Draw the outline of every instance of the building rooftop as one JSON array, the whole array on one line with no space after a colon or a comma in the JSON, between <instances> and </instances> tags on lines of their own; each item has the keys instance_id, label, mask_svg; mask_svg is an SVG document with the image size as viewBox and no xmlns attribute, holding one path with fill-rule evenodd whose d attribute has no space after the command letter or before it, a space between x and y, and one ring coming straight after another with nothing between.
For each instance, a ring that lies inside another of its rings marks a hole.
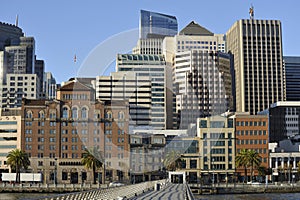
<instances>
[{"instance_id":1,"label":"building rooftop","mask_svg":"<svg viewBox=\"0 0 300 200\"><path fill-rule=\"evenodd\" d=\"M189 35L193 36L191 35L198 36L214 36L214 34L210 31L196 23L196 22L193 21L191 22L184 28L179 32L179 35Z\"/></svg>"},{"instance_id":2,"label":"building rooftop","mask_svg":"<svg viewBox=\"0 0 300 200\"><path fill-rule=\"evenodd\" d=\"M159 62L165 61L164 57L162 55L158 55L142 54L118 54L117 59L118 57L118 61L151 61L149 62L154 61L161 61Z\"/></svg>"}]
</instances>

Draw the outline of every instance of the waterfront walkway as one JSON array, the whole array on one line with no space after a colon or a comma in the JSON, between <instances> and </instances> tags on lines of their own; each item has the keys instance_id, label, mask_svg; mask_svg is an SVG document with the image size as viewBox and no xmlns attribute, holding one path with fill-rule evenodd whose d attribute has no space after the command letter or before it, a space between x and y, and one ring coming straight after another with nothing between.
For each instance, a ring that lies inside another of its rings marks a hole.
<instances>
[{"instance_id":1,"label":"waterfront walkway","mask_svg":"<svg viewBox=\"0 0 300 200\"><path fill-rule=\"evenodd\" d=\"M148 192L154 189L157 184L161 185L165 185L165 180L162 180L158 181L153 181L136 184L131 185L127 185L119 187L103 188L86 191L71 193L52 196L52 195L47 197L41 198L37 198L40 200L40 199L47 200L103 200L110 199L108 200L115 199L131 199ZM35 198L31 199L32 200Z\"/></svg>"},{"instance_id":2,"label":"waterfront walkway","mask_svg":"<svg viewBox=\"0 0 300 200\"><path fill-rule=\"evenodd\" d=\"M178 184L168 183L165 187L160 190L156 191L154 191L141 195L132 199L136 200L177 200L175 199L181 200L188 199L186 193L186 185L184 184Z\"/></svg>"}]
</instances>

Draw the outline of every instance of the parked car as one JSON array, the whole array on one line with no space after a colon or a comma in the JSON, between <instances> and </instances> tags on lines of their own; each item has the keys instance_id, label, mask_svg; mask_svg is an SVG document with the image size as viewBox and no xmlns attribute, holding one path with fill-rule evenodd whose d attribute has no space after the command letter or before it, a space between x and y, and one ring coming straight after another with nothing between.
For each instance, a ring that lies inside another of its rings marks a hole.
<instances>
[{"instance_id":1,"label":"parked car","mask_svg":"<svg viewBox=\"0 0 300 200\"><path fill-rule=\"evenodd\" d=\"M124 184L119 182L111 182L110 184L109 182L109 187L115 187L124 186Z\"/></svg>"}]
</instances>

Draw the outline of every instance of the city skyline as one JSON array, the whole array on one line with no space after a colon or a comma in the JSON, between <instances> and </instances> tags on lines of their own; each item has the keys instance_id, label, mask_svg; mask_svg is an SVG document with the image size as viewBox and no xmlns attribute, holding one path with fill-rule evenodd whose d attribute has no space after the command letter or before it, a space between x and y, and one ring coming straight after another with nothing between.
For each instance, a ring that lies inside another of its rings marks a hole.
<instances>
[{"instance_id":1,"label":"city skyline","mask_svg":"<svg viewBox=\"0 0 300 200\"><path fill-rule=\"evenodd\" d=\"M98 2L93 2L86 4L79 2L60 2L58 7L58 2L43 2L35 1L31 4L26 5L25 3L18 1L5 2L1 8L0 17L2 22L14 24L17 13L19 17L19 27L22 28L26 36L33 36L36 41L36 50L37 58L45 60L45 65L46 71L51 71L59 84L60 83L75 75L75 74L94 47L116 34L126 31L138 28L139 13L141 9L163 13L170 15L176 16L179 24L179 31L191 21L195 21L202 26L216 33L225 33L232 25L236 20L249 18L249 9L252 3L254 7L255 19L276 19L281 20L282 24L283 40L283 55L287 56L300 55L300 50L296 49L299 41L295 40L298 31L295 27L297 16L295 16L298 2L294 1L283 4L275 3L268 1L261 2L259 1L240 1L237 0L228 2L205 2L204 4L194 1L172 3L172 7L168 6L169 2L147 1L138 2L132 5L127 2L120 2L112 1L103 5ZM78 61L74 64L73 60L75 53ZM227 12L227 10L232 10L232 8L236 8L234 12ZM183 12L188 8L190 12ZM114 6L117 2L119 6ZM85 14L79 14L83 11ZM128 53L126 52L117 52L120 53Z\"/></svg>"}]
</instances>

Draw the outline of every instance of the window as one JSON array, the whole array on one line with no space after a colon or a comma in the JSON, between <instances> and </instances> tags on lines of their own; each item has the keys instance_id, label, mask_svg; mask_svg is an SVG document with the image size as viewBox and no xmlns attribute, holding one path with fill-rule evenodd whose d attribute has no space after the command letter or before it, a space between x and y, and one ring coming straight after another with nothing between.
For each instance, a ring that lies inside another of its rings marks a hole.
<instances>
[{"instance_id":1,"label":"window","mask_svg":"<svg viewBox=\"0 0 300 200\"><path fill-rule=\"evenodd\" d=\"M118 115L118 119L124 119L124 112L119 112Z\"/></svg>"},{"instance_id":2,"label":"window","mask_svg":"<svg viewBox=\"0 0 300 200\"><path fill-rule=\"evenodd\" d=\"M31 111L29 111L27 112L25 117L28 118L32 118L32 116L33 116Z\"/></svg>"},{"instance_id":3,"label":"window","mask_svg":"<svg viewBox=\"0 0 300 200\"><path fill-rule=\"evenodd\" d=\"M45 124L45 122L43 121L39 121L38 124L38 126L44 126Z\"/></svg>"},{"instance_id":4,"label":"window","mask_svg":"<svg viewBox=\"0 0 300 200\"><path fill-rule=\"evenodd\" d=\"M62 180L68 180L68 172L62 172Z\"/></svg>"},{"instance_id":5,"label":"window","mask_svg":"<svg viewBox=\"0 0 300 200\"><path fill-rule=\"evenodd\" d=\"M72 110L72 117L73 119L77 119L78 117L78 109L75 107L73 107Z\"/></svg>"},{"instance_id":6,"label":"window","mask_svg":"<svg viewBox=\"0 0 300 200\"><path fill-rule=\"evenodd\" d=\"M51 120L52 119L55 119L56 117L56 113L55 112L51 112L49 116Z\"/></svg>"},{"instance_id":7,"label":"window","mask_svg":"<svg viewBox=\"0 0 300 200\"><path fill-rule=\"evenodd\" d=\"M101 118L100 111L99 110L95 110L94 115L94 119L100 119Z\"/></svg>"},{"instance_id":8,"label":"window","mask_svg":"<svg viewBox=\"0 0 300 200\"><path fill-rule=\"evenodd\" d=\"M207 128L207 121L205 120L201 120L200 123L200 128Z\"/></svg>"},{"instance_id":9,"label":"window","mask_svg":"<svg viewBox=\"0 0 300 200\"><path fill-rule=\"evenodd\" d=\"M66 107L63 108L63 113L62 118L68 118L68 108Z\"/></svg>"},{"instance_id":10,"label":"window","mask_svg":"<svg viewBox=\"0 0 300 200\"><path fill-rule=\"evenodd\" d=\"M112 113L110 112L108 112L105 114L105 118L111 119L112 117Z\"/></svg>"},{"instance_id":11,"label":"window","mask_svg":"<svg viewBox=\"0 0 300 200\"><path fill-rule=\"evenodd\" d=\"M44 112L42 111L41 110L38 114L38 118L42 118L41 119L45 118Z\"/></svg>"},{"instance_id":12,"label":"window","mask_svg":"<svg viewBox=\"0 0 300 200\"><path fill-rule=\"evenodd\" d=\"M190 168L192 169L196 169L197 167L197 160L190 160Z\"/></svg>"},{"instance_id":13,"label":"window","mask_svg":"<svg viewBox=\"0 0 300 200\"><path fill-rule=\"evenodd\" d=\"M43 166L43 161L38 161L38 166Z\"/></svg>"},{"instance_id":14,"label":"window","mask_svg":"<svg viewBox=\"0 0 300 200\"><path fill-rule=\"evenodd\" d=\"M87 117L87 108L85 107L83 107L81 111L81 118L86 119Z\"/></svg>"}]
</instances>

